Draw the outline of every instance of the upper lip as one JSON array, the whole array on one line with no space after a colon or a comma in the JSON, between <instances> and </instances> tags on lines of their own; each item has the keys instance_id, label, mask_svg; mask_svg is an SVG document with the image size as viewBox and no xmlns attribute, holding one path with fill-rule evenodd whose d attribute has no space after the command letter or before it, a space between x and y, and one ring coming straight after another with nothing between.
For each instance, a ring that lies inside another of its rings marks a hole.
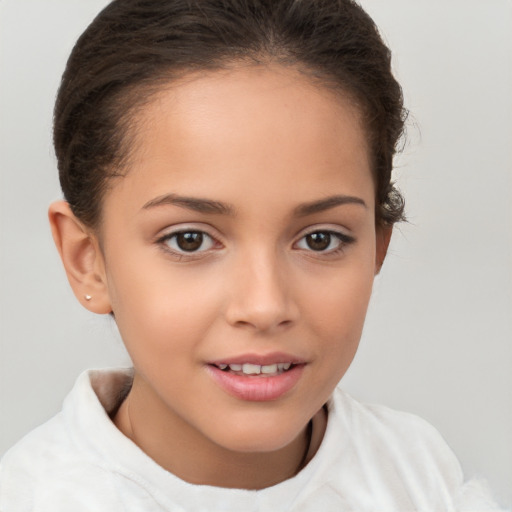
<instances>
[{"instance_id":1,"label":"upper lip","mask_svg":"<svg viewBox=\"0 0 512 512\"><path fill-rule=\"evenodd\" d=\"M281 363L291 363L295 365L307 363L304 359L290 354L278 352L266 354L241 354L211 361L208 364L217 366L223 364L250 364L263 366Z\"/></svg>"}]
</instances>

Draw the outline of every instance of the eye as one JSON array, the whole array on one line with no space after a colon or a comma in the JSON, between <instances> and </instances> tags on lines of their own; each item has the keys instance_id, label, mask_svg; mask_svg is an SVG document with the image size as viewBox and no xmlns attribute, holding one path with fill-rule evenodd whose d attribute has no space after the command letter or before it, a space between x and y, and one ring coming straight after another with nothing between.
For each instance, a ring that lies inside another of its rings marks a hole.
<instances>
[{"instance_id":1,"label":"eye","mask_svg":"<svg viewBox=\"0 0 512 512\"><path fill-rule=\"evenodd\" d=\"M301 238L296 246L300 249L326 253L335 252L342 249L343 246L353 242L353 238L341 233L325 230L327 231L316 231L308 234Z\"/></svg>"},{"instance_id":2,"label":"eye","mask_svg":"<svg viewBox=\"0 0 512 512\"><path fill-rule=\"evenodd\" d=\"M200 231L195 231L192 230L188 231L183 231L167 235L160 240L161 242L166 244L172 251L180 253L193 253L206 251L212 248L215 244L214 240L207 233Z\"/></svg>"}]
</instances>

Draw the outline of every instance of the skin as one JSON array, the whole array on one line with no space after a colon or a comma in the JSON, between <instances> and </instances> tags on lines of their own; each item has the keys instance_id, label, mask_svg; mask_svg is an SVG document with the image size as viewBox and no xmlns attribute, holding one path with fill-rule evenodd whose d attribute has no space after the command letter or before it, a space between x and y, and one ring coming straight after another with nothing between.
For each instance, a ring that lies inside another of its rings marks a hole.
<instances>
[{"instance_id":1,"label":"skin","mask_svg":"<svg viewBox=\"0 0 512 512\"><path fill-rule=\"evenodd\" d=\"M132 390L113 419L116 425L160 465L189 482L228 487L258 489L281 482L297 473L306 448L306 425L314 417L313 438L308 458L313 456L321 441L326 423L322 408L352 361L359 342L374 278L383 260L392 230L375 228L375 193L364 132L358 110L348 98L315 85L295 70L276 67L238 67L230 70L193 76L162 91L137 117L137 142L127 175L115 181L104 201L102 227L92 232L73 216L65 202L57 202L50 207L50 221L72 288L85 307L97 313L113 313L136 370ZM208 363L247 354L267 355L278 351L293 355L306 363L296 386L275 401L242 400L227 393L210 377ZM206 233L203 245L196 252L181 252L173 233L186 230ZM305 236L312 232L336 232L326 250L312 250ZM197 203L175 201L176 196L222 202L226 211L196 211ZM297 211L332 196L350 196L352 202L325 204L316 211Z\"/></svg>"}]
</instances>

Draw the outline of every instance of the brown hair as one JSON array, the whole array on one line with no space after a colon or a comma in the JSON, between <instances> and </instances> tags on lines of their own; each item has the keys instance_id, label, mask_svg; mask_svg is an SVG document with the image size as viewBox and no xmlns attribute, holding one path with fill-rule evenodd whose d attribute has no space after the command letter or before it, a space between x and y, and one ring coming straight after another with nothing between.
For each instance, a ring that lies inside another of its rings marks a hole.
<instances>
[{"instance_id":1,"label":"brown hair","mask_svg":"<svg viewBox=\"0 0 512 512\"><path fill-rule=\"evenodd\" d=\"M391 72L391 55L371 19L354 0L114 0L96 18L78 40L67 63L55 106L54 119L54 142L63 192L75 215L90 227L96 227L101 219L101 202L112 178L121 175L129 157L134 113L166 82L191 71L219 69L236 61L274 62L299 68L321 82L351 95L361 109L367 130L376 184L376 222L390 225L404 218L403 198L390 181L394 154L403 131L406 114L401 89Z\"/></svg>"}]
</instances>

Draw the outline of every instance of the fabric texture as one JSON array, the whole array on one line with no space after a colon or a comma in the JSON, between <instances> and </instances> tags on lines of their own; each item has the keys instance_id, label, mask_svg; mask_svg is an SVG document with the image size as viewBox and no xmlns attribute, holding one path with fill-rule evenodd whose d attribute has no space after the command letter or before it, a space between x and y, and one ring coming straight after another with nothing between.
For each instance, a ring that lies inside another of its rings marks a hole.
<instances>
[{"instance_id":1,"label":"fabric texture","mask_svg":"<svg viewBox=\"0 0 512 512\"><path fill-rule=\"evenodd\" d=\"M337 388L328 404L328 422L324 438L317 454L298 475L275 486L258 491L219 488L189 484L160 467L115 427L109 415L118 405L132 377L130 370L91 370L81 375L59 414L24 438L7 453L0 463L0 511L5 512L143 512L282 512L361 512L370 511L387 512L436 511L485 512L499 510L485 486L475 481L464 483L460 465L438 432L425 421L411 414L394 411L385 407L363 405Z\"/></svg>"}]
</instances>

